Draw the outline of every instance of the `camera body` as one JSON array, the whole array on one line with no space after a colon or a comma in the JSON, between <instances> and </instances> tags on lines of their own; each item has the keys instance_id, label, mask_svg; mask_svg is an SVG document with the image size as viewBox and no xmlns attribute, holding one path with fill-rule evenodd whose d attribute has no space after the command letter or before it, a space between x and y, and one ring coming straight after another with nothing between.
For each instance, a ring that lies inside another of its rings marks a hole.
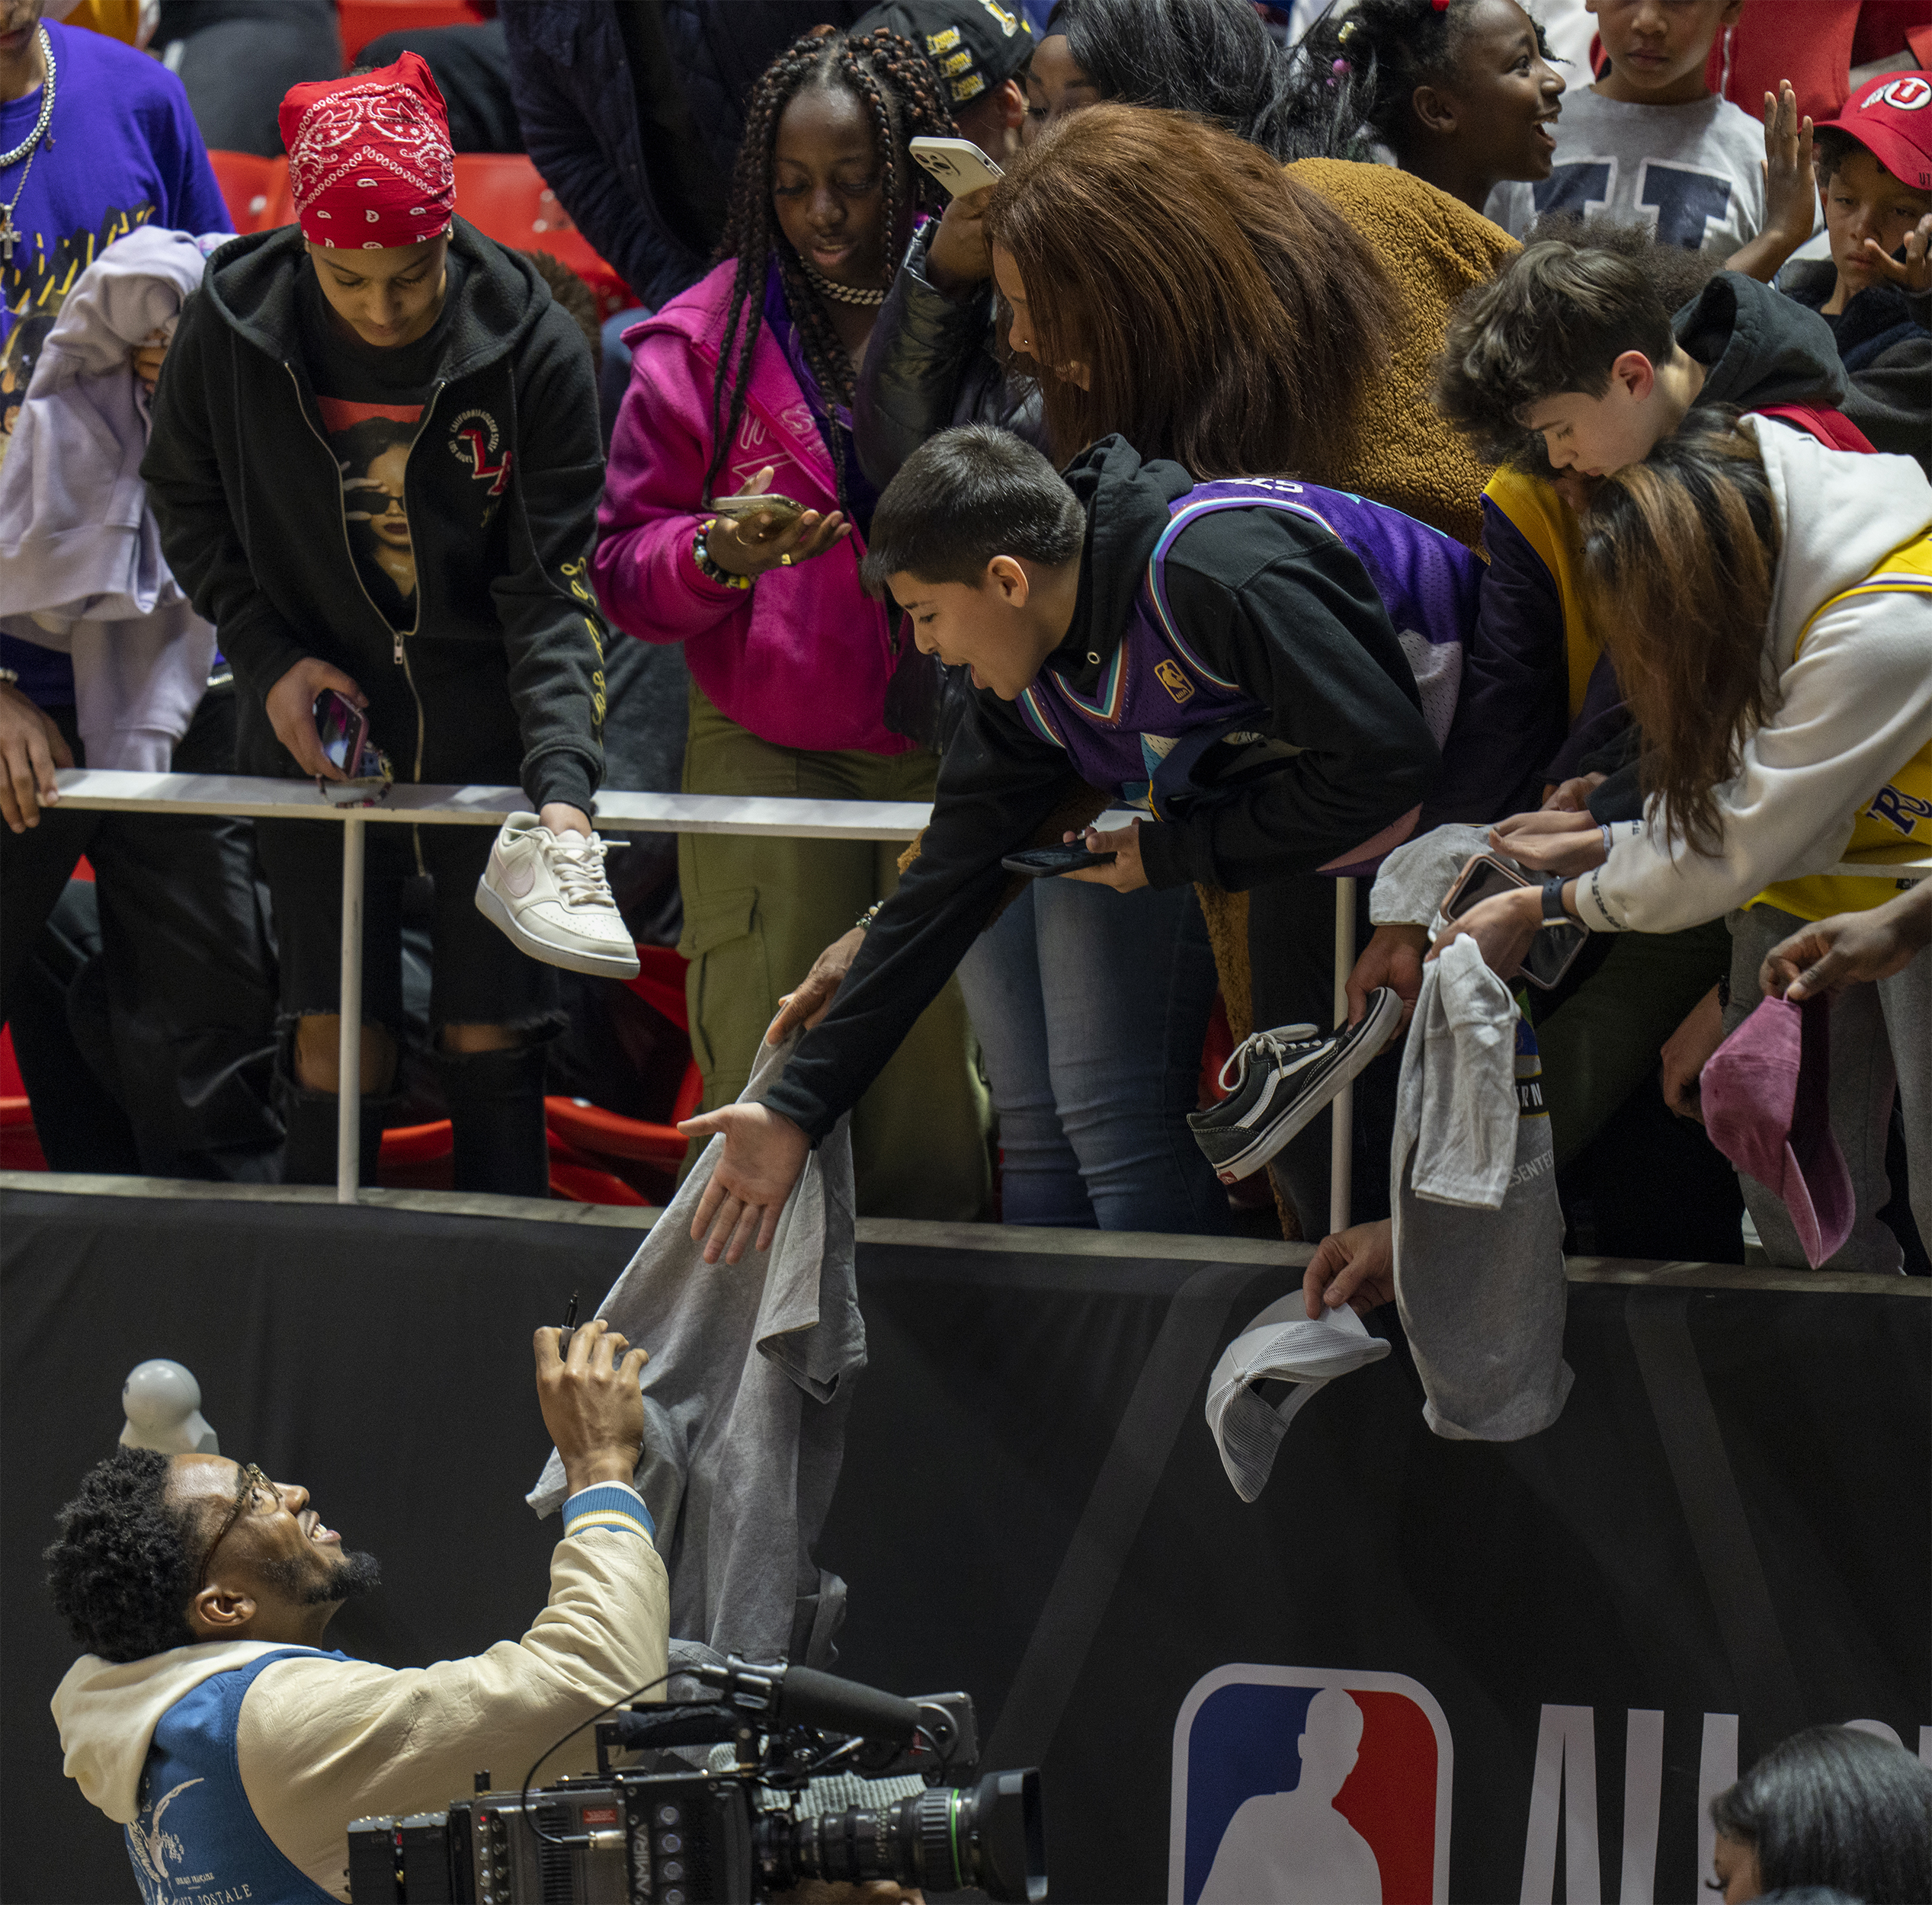
<instances>
[{"instance_id":1,"label":"camera body","mask_svg":"<svg viewBox=\"0 0 1932 1905\"><path fill-rule=\"evenodd\" d=\"M349 1883L354 1905L745 1905L814 1878L831 1882L885 1879L936 1893L979 1887L994 1900L1044 1905L1047 1885L1036 1769L988 1772L971 1788L946 1782L972 1775L979 1751L972 1702L960 1692L906 1702L804 1669L751 1667L735 1660L699 1673L723 1698L635 1708L597 1727L599 1772L524 1791L482 1791L439 1812L357 1820L348 1827ZM799 1809L816 1776L837 1774L848 1798L854 1780L922 1777L924 1791L834 1811ZM649 1769L610 1769L613 1749L645 1749ZM710 1747L709 1769L667 1753L665 1748Z\"/></svg>"},{"instance_id":2,"label":"camera body","mask_svg":"<svg viewBox=\"0 0 1932 1905\"><path fill-rule=\"evenodd\" d=\"M508 1905L566 1899L572 1905L696 1905L706 1900L748 1900L756 1897L751 1859L751 1812L743 1782L695 1771L587 1777L528 1792L495 1791L453 1803L446 1813L356 1821L349 1829L349 1884L355 1905L368 1900L452 1901L459 1905Z\"/></svg>"}]
</instances>

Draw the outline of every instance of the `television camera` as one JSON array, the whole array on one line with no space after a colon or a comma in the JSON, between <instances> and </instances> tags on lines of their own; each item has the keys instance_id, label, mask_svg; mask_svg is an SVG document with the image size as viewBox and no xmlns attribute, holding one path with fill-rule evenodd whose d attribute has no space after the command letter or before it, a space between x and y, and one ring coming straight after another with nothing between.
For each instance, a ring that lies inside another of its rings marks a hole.
<instances>
[{"instance_id":1,"label":"television camera","mask_svg":"<svg viewBox=\"0 0 1932 1905\"><path fill-rule=\"evenodd\" d=\"M533 1789L491 1790L488 1773L477 1775L477 1792L439 1812L357 1820L348 1827L350 1891L354 1905L746 1905L813 1878L833 1882L883 1879L934 1893L977 1888L1004 1905L1044 1905L1048 1889L1037 1769L977 1772L979 1745L973 1702L962 1692L905 1699L809 1668L748 1663L735 1658L693 1666L706 1697L629 1708L596 1727L598 1771ZM925 1790L878 1805L812 1806L814 1782L923 1779ZM613 1753L642 1751L649 1766L612 1768ZM710 1749L696 1763L687 1750Z\"/></svg>"}]
</instances>

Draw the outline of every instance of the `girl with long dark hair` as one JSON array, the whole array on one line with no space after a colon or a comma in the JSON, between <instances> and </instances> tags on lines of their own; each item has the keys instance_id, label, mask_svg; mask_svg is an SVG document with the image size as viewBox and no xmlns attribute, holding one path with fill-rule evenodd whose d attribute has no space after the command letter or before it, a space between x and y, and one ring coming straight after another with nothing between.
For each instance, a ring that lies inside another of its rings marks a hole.
<instances>
[{"instance_id":1,"label":"girl with long dark hair","mask_svg":"<svg viewBox=\"0 0 1932 1905\"><path fill-rule=\"evenodd\" d=\"M1878 906L1898 889L1882 870L1898 862L1922 867L1932 844L1932 485L1910 458L1841 453L1771 419L1697 408L1642 461L1601 479L1584 523L1584 594L1644 743L1645 824L1588 872L1479 905L1452 930L1475 933L1497 972L1513 973L1542 920L1557 906L1592 931L1669 933L1728 915L1734 949L1723 1030L1732 1032L1757 1003L1760 966L1771 948L1811 920ZM1849 1170L1858 1213L1850 1235L1828 1267L1884 1273L1899 1268L1901 1247L1877 1215L1890 1196L1883 1157L1895 1087L1902 1101L1914 1213L1922 1236L1932 1231L1932 959L1923 951L1893 976L1841 993L1831 1007L1831 1122ZM1775 1194L1746 1176L1740 1186L1772 1261L1796 1267L1807 1260L1789 1213ZM1841 876L1841 863L1879 871Z\"/></svg>"},{"instance_id":2,"label":"girl with long dark hair","mask_svg":"<svg viewBox=\"0 0 1932 1905\"><path fill-rule=\"evenodd\" d=\"M717 267L630 334L634 371L615 431L592 577L610 620L641 639L684 643L692 678L684 785L687 792L896 801L931 798L935 758L886 725L886 690L897 659L885 610L860 588L857 566L875 495L851 453L853 377L920 203L924 176L906 152L910 137L953 130L936 75L918 47L884 30L856 38L822 28L798 40L768 66L751 98ZM894 853L884 844L684 834L679 842L691 1028L708 1109L738 1097L783 994L822 946L893 888ZM980 1097L969 1066L965 1013L956 988L941 997L854 1115L859 1207L870 1214L966 1219L979 1214L988 1177ZM712 509L716 498L765 488L803 507L734 518Z\"/></svg>"}]
</instances>

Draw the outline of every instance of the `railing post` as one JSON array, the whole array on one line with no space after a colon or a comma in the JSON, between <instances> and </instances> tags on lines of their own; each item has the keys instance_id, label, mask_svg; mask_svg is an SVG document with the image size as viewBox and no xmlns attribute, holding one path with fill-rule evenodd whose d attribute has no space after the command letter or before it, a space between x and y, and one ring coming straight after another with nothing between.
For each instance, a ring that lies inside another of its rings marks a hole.
<instances>
[{"instance_id":1,"label":"railing post","mask_svg":"<svg viewBox=\"0 0 1932 1905\"><path fill-rule=\"evenodd\" d=\"M1352 1132L1353 1080L1339 1091L1331 1103L1331 1195L1329 1227L1331 1233L1342 1231L1350 1225L1352 1201ZM1334 1023L1338 1028L1346 1022L1348 1010L1346 985L1354 962L1357 884L1354 878L1344 876L1336 880L1334 992Z\"/></svg>"},{"instance_id":2,"label":"railing post","mask_svg":"<svg viewBox=\"0 0 1932 1905\"><path fill-rule=\"evenodd\" d=\"M351 815L344 821L339 1015L337 1202L346 1205L356 1203L360 1170L360 1117L364 845L367 821L360 815Z\"/></svg>"}]
</instances>

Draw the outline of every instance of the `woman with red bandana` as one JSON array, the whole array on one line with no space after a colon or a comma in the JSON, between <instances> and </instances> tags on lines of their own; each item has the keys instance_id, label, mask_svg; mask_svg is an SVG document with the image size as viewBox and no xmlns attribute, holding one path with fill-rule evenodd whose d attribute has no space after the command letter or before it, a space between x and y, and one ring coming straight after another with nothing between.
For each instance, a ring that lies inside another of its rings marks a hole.
<instances>
[{"instance_id":1,"label":"woman with red bandana","mask_svg":"<svg viewBox=\"0 0 1932 1905\"><path fill-rule=\"evenodd\" d=\"M454 1132L457 1187L545 1196L548 1175L543 1105L545 1045L562 1024L550 965L621 976L636 971L634 951L611 900L588 810L602 771L603 628L583 573L602 482L594 373L580 331L527 262L453 216L453 175L444 105L421 60L408 53L389 69L292 89L280 110L299 223L225 245L183 312L157 395L145 475L171 568L217 632L241 690L237 766L242 773L339 781L353 773L323 754L313 709L326 689L360 707L396 779L437 783L522 783L534 812L515 815L495 840L470 827L377 828L368 844L361 1065L363 1180L372 1181L384 1105L396 1076L401 1023L399 893L405 877L428 872L435 882L431 1028ZM289 1182L328 1182L334 1177L340 928L340 835L308 821L259 822L256 834L279 930L284 1033L279 1065ZM408 447L372 468L371 434Z\"/></svg>"}]
</instances>

